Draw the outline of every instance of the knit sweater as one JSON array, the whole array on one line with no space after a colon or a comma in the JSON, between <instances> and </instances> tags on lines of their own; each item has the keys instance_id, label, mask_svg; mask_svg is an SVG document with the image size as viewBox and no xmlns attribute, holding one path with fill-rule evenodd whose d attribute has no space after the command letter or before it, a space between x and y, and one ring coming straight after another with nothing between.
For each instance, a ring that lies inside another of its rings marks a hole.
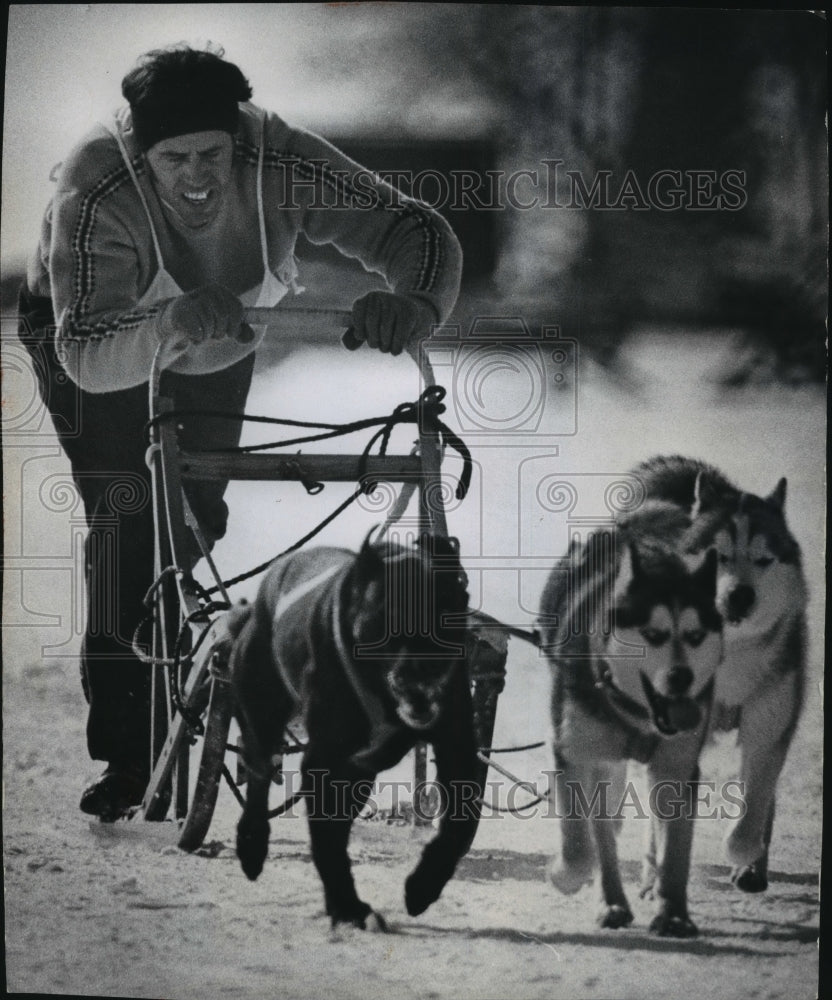
<instances>
[{"instance_id":1,"label":"knit sweater","mask_svg":"<svg viewBox=\"0 0 832 1000\"><path fill-rule=\"evenodd\" d=\"M108 392L144 383L159 339L157 319L164 302L136 308L159 268L146 211L111 132L101 124L86 135L61 166L55 194L45 216L40 243L27 271L30 291L53 298L59 353L69 375L86 391ZM315 244L332 243L341 253L382 276L392 290L429 305L440 323L449 315L458 294L462 260L459 244L447 222L437 213L396 191L312 132L291 127L271 112L266 118L263 181L264 208L270 268L285 283L293 274L295 238L302 232ZM238 295L260 284L263 274L256 191L262 111L245 103L234 145L232 176L219 216L203 229L186 229L164 210L134 136L128 109L118 113L123 139L151 213L166 269L184 292L215 280ZM250 344L225 341L220 363L215 345L191 345L170 367L181 372L200 373L228 366L255 349L263 333Z\"/></svg>"}]
</instances>

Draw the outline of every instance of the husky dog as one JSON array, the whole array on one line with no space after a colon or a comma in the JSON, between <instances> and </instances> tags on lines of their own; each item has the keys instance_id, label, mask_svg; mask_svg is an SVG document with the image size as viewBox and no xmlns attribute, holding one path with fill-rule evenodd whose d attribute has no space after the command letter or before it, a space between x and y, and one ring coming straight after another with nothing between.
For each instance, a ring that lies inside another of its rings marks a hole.
<instances>
[{"instance_id":1,"label":"husky dog","mask_svg":"<svg viewBox=\"0 0 832 1000\"><path fill-rule=\"evenodd\" d=\"M680 521L680 514L671 504L648 504L609 530L596 531L582 544L576 543L553 570L543 591L539 621L542 644L553 671L552 706L554 730L555 798L561 820L562 852L550 870L550 879L562 892L573 893L592 880L596 857L600 865L602 904L598 920L603 928L627 927L634 919L619 876L616 843L624 799L627 759L646 762L651 791L651 838L645 865L645 890L656 894L660 904L649 930L663 936L690 937L698 932L687 910L687 891L700 751L706 735L717 667L722 655L721 621L716 609L716 552L710 551L693 571L656 529L666 521Z\"/></svg>"},{"instance_id":2,"label":"husky dog","mask_svg":"<svg viewBox=\"0 0 832 1000\"><path fill-rule=\"evenodd\" d=\"M768 886L768 855L774 816L776 787L801 710L805 669L807 592L801 564L801 552L785 521L786 478L781 479L765 499L739 490L716 469L700 461L678 456L652 458L632 471L644 485L647 498L673 503L688 519L675 537L680 550L694 555L713 545L719 554L717 606L725 622L725 661L717 676L714 729L737 729L741 756L740 779L744 786L746 812L732 829L725 843L735 886L747 892L763 892ZM668 537L679 528L673 525Z\"/></svg>"},{"instance_id":3,"label":"husky dog","mask_svg":"<svg viewBox=\"0 0 832 1000\"><path fill-rule=\"evenodd\" d=\"M468 594L455 539L424 536L416 547L364 544L359 554L337 548L313 548L282 556L270 567L231 655L231 674L247 772L247 798L237 830L237 853L245 874L253 881L261 872L268 851L268 795L274 757L280 754L285 723L300 709L308 738L301 768L313 859L323 884L327 912L332 923L384 929L384 920L356 895L347 848L352 823L368 799L377 773L396 764L420 739L432 742L444 807L437 833L404 885L407 913L422 914L438 897L476 833L483 787L476 749L471 693L465 659Z\"/></svg>"}]
</instances>

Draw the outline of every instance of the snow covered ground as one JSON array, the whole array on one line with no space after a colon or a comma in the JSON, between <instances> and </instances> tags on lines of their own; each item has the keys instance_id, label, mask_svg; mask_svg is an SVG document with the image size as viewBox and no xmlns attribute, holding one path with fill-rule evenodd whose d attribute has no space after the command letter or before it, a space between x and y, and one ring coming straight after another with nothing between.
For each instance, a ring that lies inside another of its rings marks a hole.
<instances>
[{"instance_id":1,"label":"snow covered ground","mask_svg":"<svg viewBox=\"0 0 832 1000\"><path fill-rule=\"evenodd\" d=\"M390 934L353 933L331 938L301 816L274 821L266 870L253 885L244 878L232 850L237 807L225 789L203 855L185 855L176 849L174 824L93 824L76 809L80 789L98 771L85 755L83 702L77 675L77 589L72 568L78 513L47 489L68 471L49 436L6 452L6 593L4 639L4 835L7 974L10 992L181 998L345 997L492 998L661 997L686 994L717 1000L816 996L822 769L821 683L824 609L825 397L819 388L758 387L721 395L712 387L727 341L715 332L642 330L625 351L626 378L613 378L588 360L549 394L536 432L525 425L506 442L468 434L477 464L470 498L449 512L450 530L459 535L475 598L489 613L529 626L547 565L562 551L568 517L603 516L598 497L634 463L661 451L704 457L750 491L766 493L786 474L788 520L804 551L811 596L809 680L805 712L782 777L768 893L750 897L731 888L721 844L728 823L702 819L696 829L689 898L701 936L688 942L654 938L646 932L653 905L636 897L644 821L626 821L619 851L637 921L626 931L597 930L594 889L564 898L545 880L546 867L558 844L557 822L543 814L483 819L473 848L438 902L417 920L404 913L402 885L429 831L375 821L356 824L352 847L359 892L388 918ZM279 369L258 372L249 412L338 421L385 412L420 390L412 363L333 349L294 352ZM214 553L227 577L282 549L335 506L347 489L331 486L311 499L300 488L232 484L230 532ZM532 648L512 639L506 689L500 700L495 744L507 745L547 739L547 669ZM509 368L489 371L468 401L517 420L523 411L523 372ZM336 521L321 540L356 546L380 512L368 503ZM706 750L702 779L719 783L732 775L736 759L730 736ZM506 758L513 772L542 786L552 758L546 747ZM575 486L579 505L566 511L550 502L558 480ZM459 428L472 414L457 410L447 418Z\"/></svg>"}]
</instances>

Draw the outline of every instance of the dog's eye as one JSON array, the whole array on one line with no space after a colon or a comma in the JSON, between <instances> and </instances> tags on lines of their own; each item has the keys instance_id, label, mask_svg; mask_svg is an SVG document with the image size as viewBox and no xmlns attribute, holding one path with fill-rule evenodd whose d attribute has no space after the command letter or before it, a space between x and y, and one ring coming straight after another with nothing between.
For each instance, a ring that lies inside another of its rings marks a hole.
<instances>
[{"instance_id":1,"label":"dog's eye","mask_svg":"<svg viewBox=\"0 0 832 1000\"><path fill-rule=\"evenodd\" d=\"M686 643L694 648L699 646L704 640L706 633L704 629L691 629L685 631L683 634L683 638Z\"/></svg>"},{"instance_id":2,"label":"dog's eye","mask_svg":"<svg viewBox=\"0 0 832 1000\"><path fill-rule=\"evenodd\" d=\"M724 553L720 553L718 559L719 563L722 565L726 565L730 563L731 559L730 555Z\"/></svg>"},{"instance_id":3,"label":"dog's eye","mask_svg":"<svg viewBox=\"0 0 832 1000\"><path fill-rule=\"evenodd\" d=\"M661 646L667 643L670 637L670 632L666 630L648 627L645 627L640 630L640 634L650 646L657 647Z\"/></svg>"},{"instance_id":4,"label":"dog's eye","mask_svg":"<svg viewBox=\"0 0 832 1000\"><path fill-rule=\"evenodd\" d=\"M773 557L764 556L754 560L754 564L758 567L763 568L767 567L773 563L774 561Z\"/></svg>"}]
</instances>

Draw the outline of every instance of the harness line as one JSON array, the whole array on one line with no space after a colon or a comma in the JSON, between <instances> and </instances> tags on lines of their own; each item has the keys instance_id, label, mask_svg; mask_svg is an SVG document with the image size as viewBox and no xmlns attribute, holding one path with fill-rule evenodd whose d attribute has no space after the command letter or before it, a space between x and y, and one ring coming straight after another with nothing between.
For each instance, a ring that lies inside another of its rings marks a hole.
<instances>
[{"instance_id":1,"label":"harness line","mask_svg":"<svg viewBox=\"0 0 832 1000\"><path fill-rule=\"evenodd\" d=\"M273 625L278 625L281 617L295 604L338 573L342 567L335 565L320 573L301 584L284 596L279 599L272 616ZM282 681L295 702L299 703L301 699L282 661L279 656L275 656L276 662Z\"/></svg>"},{"instance_id":2,"label":"harness line","mask_svg":"<svg viewBox=\"0 0 832 1000\"><path fill-rule=\"evenodd\" d=\"M343 635L343 625L341 613L341 596L346 580L346 572L344 578L335 589L332 605L332 632L343 669L357 698L370 722L371 729L370 744L372 744L372 735L384 724L385 712L381 700L362 683L356 671L352 656L347 648Z\"/></svg>"}]
</instances>

